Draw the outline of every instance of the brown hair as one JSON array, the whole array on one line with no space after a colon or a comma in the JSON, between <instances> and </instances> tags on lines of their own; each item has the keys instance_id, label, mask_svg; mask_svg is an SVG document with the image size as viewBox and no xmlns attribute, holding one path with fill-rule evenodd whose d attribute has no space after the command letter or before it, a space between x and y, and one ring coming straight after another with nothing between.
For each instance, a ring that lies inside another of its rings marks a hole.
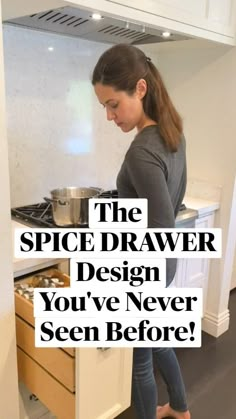
<instances>
[{"instance_id":1,"label":"brown hair","mask_svg":"<svg viewBox=\"0 0 236 419\"><path fill-rule=\"evenodd\" d=\"M147 82L147 92L143 100L143 104L144 112L153 120L157 122L162 136L167 146L172 152L177 151L183 131L182 120L175 108L169 96L160 74L156 67L146 55L139 49L132 45L122 44L118 44L105 51L99 59L94 69L92 77L92 85L99 83L113 87L116 91L125 91L130 95L134 93L138 80L143 79Z\"/></svg>"}]
</instances>

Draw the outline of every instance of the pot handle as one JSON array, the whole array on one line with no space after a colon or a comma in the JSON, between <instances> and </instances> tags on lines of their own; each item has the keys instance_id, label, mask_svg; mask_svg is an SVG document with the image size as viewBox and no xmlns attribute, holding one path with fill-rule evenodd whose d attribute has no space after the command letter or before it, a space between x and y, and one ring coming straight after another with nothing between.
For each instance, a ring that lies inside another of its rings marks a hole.
<instances>
[{"instance_id":1,"label":"pot handle","mask_svg":"<svg viewBox=\"0 0 236 419\"><path fill-rule=\"evenodd\" d=\"M44 197L44 200L48 203L52 204L54 202L58 202L54 199L48 198L49 197Z\"/></svg>"},{"instance_id":2,"label":"pot handle","mask_svg":"<svg viewBox=\"0 0 236 419\"><path fill-rule=\"evenodd\" d=\"M95 199L97 196L101 196L99 195L104 192L104 189L96 187L90 186L91 189L97 190L97 195L94 196Z\"/></svg>"},{"instance_id":3,"label":"pot handle","mask_svg":"<svg viewBox=\"0 0 236 419\"><path fill-rule=\"evenodd\" d=\"M59 203L57 204L65 206L70 204L70 202L68 201L62 201L59 199L44 197L44 200L48 203L52 204L53 203Z\"/></svg>"}]
</instances>

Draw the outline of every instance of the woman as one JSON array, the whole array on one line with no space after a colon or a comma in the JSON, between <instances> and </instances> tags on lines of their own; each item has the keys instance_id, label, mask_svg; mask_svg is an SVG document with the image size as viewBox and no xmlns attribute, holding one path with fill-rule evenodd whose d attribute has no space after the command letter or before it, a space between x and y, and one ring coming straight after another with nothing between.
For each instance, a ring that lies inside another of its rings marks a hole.
<instances>
[{"instance_id":1,"label":"woman","mask_svg":"<svg viewBox=\"0 0 236 419\"><path fill-rule=\"evenodd\" d=\"M182 122L169 97L160 75L150 58L136 47L124 44L119 44L105 51L98 61L93 72L92 81L99 102L105 107L108 121L114 121L123 132L129 132L136 127L137 133L127 153L117 178L117 186L119 197L124 198L148 198L148 228L172 228L175 224L175 217L178 211L184 195L186 186L186 172L185 141L182 130ZM134 348L133 369L132 397L139 419L161 419L167 417L172 417L178 419L190 419L190 414L187 407L185 391L182 377L177 359L173 350L169 348ZM156 362L166 383L169 395L169 403L157 408L157 391L154 373L153 361ZM176 259L167 259L167 286L172 280L176 270Z\"/></svg>"}]
</instances>

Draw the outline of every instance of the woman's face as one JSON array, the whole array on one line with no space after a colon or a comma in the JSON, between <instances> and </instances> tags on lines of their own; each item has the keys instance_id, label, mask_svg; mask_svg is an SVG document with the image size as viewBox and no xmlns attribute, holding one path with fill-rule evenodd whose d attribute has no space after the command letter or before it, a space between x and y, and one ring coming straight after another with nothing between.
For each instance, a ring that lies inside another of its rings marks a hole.
<instances>
[{"instance_id":1,"label":"woman's face","mask_svg":"<svg viewBox=\"0 0 236 419\"><path fill-rule=\"evenodd\" d=\"M121 128L123 132L128 132L137 127L138 131L142 129L146 123L147 117L143 109L142 99L146 92L146 82L140 80L137 84L136 91L132 95L128 95L125 91L116 91L113 87L99 83L96 83L94 87L99 102L103 105L106 110L107 118L108 121L114 121L117 126Z\"/></svg>"}]
</instances>

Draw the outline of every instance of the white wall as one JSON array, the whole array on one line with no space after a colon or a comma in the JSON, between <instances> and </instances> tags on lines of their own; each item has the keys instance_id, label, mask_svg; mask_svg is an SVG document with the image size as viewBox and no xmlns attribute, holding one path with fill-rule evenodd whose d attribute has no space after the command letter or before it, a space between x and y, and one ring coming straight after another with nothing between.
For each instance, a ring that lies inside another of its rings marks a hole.
<instances>
[{"instance_id":1,"label":"white wall","mask_svg":"<svg viewBox=\"0 0 236 419\"><path fill-rule=\"evenodd\" d=\"M162 45L153 45L148 47L149 55L157 54L157 62L166 82L174 102L184 118L185 132L187 140L188 168L188 177L202 180L210 184L222 186L220 209L216 218L216 225L222 227L223 237L223 259L213 261L212 265L208 296L208 311L212 322L219 324L224 322L227 326L228 316L227 309L234 253L233 249L236 232L229 231L229 221L235 225L236 210L231 210L233 201L234 185L236 173L236 145L235 141L236 129L235 105L236 91L236 48L223 46L207 42L195 40ZM199 195L204 194L204 191L199 190Z\"/></svg>"},{"instance_id":2,"label":"white wall","mask_svg":"<svg viewBox=\"0 0 236 419\"><path fill-rule=\"evenodd\" d=\"M0 227L0 264L1 268L0 289L0 335L1 339L0 352L0 415L1 419L18 419L18 396L17 379L16 356L15 323L14 300L13 283L12 260L11 228L10 219L9 173L7 155L7 143L5 117L5 101L4 80L3 67L0 66L0 163L1 208ZM3 58L2 41L2 29L0 23L0 61L1 63ZM0 21L1 23L1 1L0 3Z\"/></svg>"},{"instance_id":3,"label":"white wall","mask_svg":"<svg viewBox=\"0 0 236 419\"><path fill-rule=\"evenodd\" d=\"M42 201L44 196L49 196L49 191L57 187L70 186L96 186L106 188L114 188L116 184L116 176L125 152L134 133L125 135L111 122L107 122L105 110L97 101L90 80L93 68L99 56L110 46L74 38L5 26L4 31L4 41L6 84L7 104L7 133L8 137L11 193L11 207L34 203ZM47 47L53 47L54 51L49 51Z\"/></svg>"},{"instance_id":4,"label":"white wall","mask_svg":"<svg viewBox=\"0 0 236 419\"><path fill-rule=\"evenodd\" d=\"M100 54L109 46L79 39L21 29L7 26L4 30L5 61L7 96L7 109L9 156L12 206L24 205L41 201L53 188L72 185L111 188L115 187L115 179L125 152L134 133L125 135L111 123L106 121L103 108L97 103L90 81L92 70ZM230 287L233 254L228 232L236 166L235 139L236 126L235 109L236 85L236 49L204 41L194 40L144 46L143 48L159 67L172 97L184 120L188 159L188 178L200 181L199 185L211 185L217 189L222 188L220 207L215 224L223 228L223 259L212 263L208 303L209 313L216 323L223 317L226 326L229 318L227 311L229 287ZM200 186L199 195L207 196L206 190ZM225 257L226 247L231 250L232 256ZM54 51L48 51L49 46L53 47Z\"/></svg>"},{"instance_id":5,"label":"white wall","mask_svg":"<svg viewBox=\"0 0 236 419\"><path fill-rule=\"evenodd\" d=\"M233 267L233 270L231 284L231 289L232 289L236 288L236 251L235 254Z\"/></svg>"}]
</instances>

